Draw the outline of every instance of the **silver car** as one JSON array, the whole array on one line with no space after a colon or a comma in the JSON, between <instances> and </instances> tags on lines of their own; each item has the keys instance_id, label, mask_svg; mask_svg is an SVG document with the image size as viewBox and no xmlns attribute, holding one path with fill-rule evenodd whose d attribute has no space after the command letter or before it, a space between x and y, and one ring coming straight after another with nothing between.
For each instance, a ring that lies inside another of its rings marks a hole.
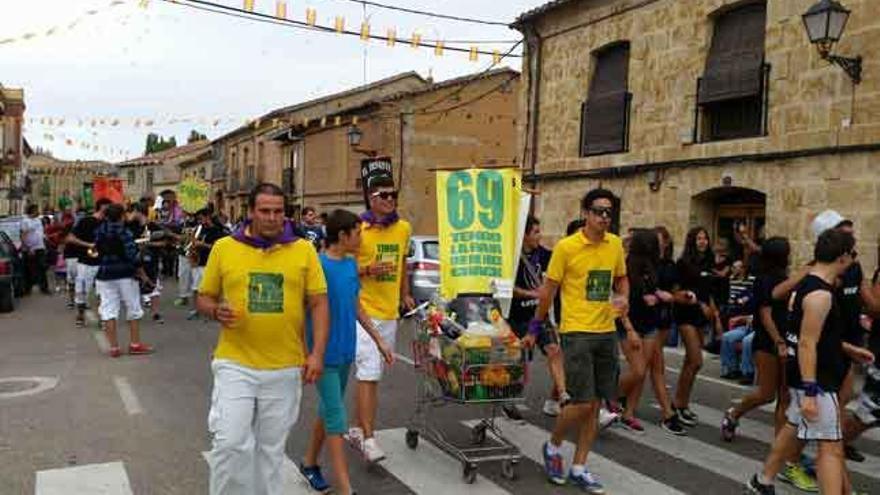
<instances>
[{"instance_id":1,"label":"silver car","mask_svg":"<svg viewBox=\"0 0 880 495\"><path fill-rule=\"evenodd\" d=\"M440 281L439 244L437 236L413 236L410 241L410 247L407 259L407 269L413 298L419 302L429 301L439 291Z\"/></svg>"}]
</instances>

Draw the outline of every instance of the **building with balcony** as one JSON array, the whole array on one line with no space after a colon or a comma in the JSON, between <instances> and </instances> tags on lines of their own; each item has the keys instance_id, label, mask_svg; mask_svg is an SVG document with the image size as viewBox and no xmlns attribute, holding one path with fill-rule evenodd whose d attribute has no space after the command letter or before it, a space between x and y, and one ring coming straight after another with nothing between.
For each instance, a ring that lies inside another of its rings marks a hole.
<instances>
[{"instance_id":1,"label":"building with balcony","mask_svg":"<svg viewBox=\"0 0 880 495\"><path fill-rule=\"evenodd\" d=\"M791 239L796 261L805 262L811 255L810 223L816 214L829 207L854 220L865 270L876 266L880 218L880 24L876 0L843 0L851 14L834 53L849 57L862 56L862 74L858 85L829 55L812 45L802 17L816 0L765 1L761 0L556 0L520 16L514 26L526 36L519 149L525 149L525 173L541 192L536 206L548 234L559 238L569 221L579 216L579 200L586 190L602 185L618 195L620 228L666 225L680 247L688 228L701 224L715 237L735 238L734 229L741 226L755 238L783 235Z\"/></svg>"},{"instance_id":2,"label":"building with balcony","mask_svg":"<svg viewBox=\"0 0 880 495\"><path fill-rule=\"evenodd\" d=\"M24 93L24 89L5 87L0 83L0 216L22 214L26 199L28 187L25 158L31 154L30 148L24 138L23 131L24 114L26 109Z\"/></svg>"}]
</instances>

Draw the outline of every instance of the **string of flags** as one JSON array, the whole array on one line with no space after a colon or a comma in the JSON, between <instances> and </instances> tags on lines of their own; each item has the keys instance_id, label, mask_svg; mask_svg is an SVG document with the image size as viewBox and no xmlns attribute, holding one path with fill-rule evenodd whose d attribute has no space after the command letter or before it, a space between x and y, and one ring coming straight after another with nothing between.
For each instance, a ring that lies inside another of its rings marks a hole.
<instances>
[{"instance_id":1,"label":"string of flags","mask_svg":"<svg viewBox=\"0 0 880 495\"><path fill-rule=\"evenodd\" d=\"M135 129L157 127L166 125L187 124L198 125L204 127L218 127L224 124L243 123L248 121L240 117L193 117L192 116L143 118L96 117L81 117L69 118L62 116L57 117L43 116L33 116L26 119L27 124L33 126L90 128L123 128L130 127Z\"/></svg>"},{"instance_id":2,"label":"string of flags","mask_svg":"<svg viewBox=\"0 0 880 495\"><path fill-rule=\"evenodd\" d=\"M0 38L0 46L13 44L24 41L29 41L41 37L51 37L62 32L75 30L78 26L86 20L114 9L125 4L126 0L112 0L102 7L87 10L69 22L55 25L43 30L36 30L12 37ZM146 0L139 0L142 2L148 1Z\"/></svg>"}]
</instances>

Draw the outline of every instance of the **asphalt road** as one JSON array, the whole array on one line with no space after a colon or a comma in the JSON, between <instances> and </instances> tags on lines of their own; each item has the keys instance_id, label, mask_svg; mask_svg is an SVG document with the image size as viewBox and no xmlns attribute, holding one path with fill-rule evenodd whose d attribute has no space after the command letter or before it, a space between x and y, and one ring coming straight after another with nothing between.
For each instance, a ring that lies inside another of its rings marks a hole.
<instances>
[{"instance_id":1,"label":"asphalt road","mask_svg":"<svg viewBox=\"0 0 880 495\"><path fill-rule=\"evenodd\" d=\"M73 311L65 309L62 296L30 296L12 313L0 317L0 495L63 494L207 494L208 468L201 454L210 448L206 424L212 380L209 365L218 330L215 323L186 320L186 310L172 306L173 283L168 283L163 303L166 323L159 326L145 319L143 337L159 351L151 356L111 359L101 354L102 338L94 324L84 329L73 326ZM633 435L616 426L602 432L589 465L605 483L609 494L693 493L736 494L767 454L772 436L771 413L757 410L742 423L741 435L732 445L721 441L717 426L726 405L746 393L746 388L718 379L718 361L708 358L694 391L694 403L702 422L685 438L673 438L656 427L659 416L650 390L645 391L639 416L648 427L646 435ZM349 451L353 483L359 494L460 493L573 493L575 488L550 486L543 478L539 449L554 421L540 412L550 380L540 357L530 369L530 381L522 408L527 423L519 425L502 419L497 424L523 455L512 481L503 476L500 462L480 464L476 484L464 484L461 463L422 438L416 450L407 449L403 434L415 408L419 379L409 361L412 324L404 323L398 341L399 359L381 387L378 436L389 458L375 466L366 466L353 451ZM470 406L448 405L428 410L428 417L449 440L468 446L472 420L495 415L498 411ZM293 468L303 453L309 426L316 415L317 395L312 387L306 388L300 417L289 438L286 493L306 493ZM880 493L880 435L873 433L856 444L870 458L863 464L849 464L856 487L868 493ZM666 364L675 370L680 362L680 352L670 348ZM798 493L780 483L776 483L780 493ZM671 385L677 375L668 373ZM41 387L27 390L34 383Z\"/></svg>"}]
</instances>

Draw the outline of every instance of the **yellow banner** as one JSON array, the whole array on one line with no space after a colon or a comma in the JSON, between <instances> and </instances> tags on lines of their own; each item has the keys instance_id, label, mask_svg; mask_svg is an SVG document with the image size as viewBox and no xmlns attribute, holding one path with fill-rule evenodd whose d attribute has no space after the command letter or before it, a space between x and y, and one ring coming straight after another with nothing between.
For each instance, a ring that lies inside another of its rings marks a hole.
<instances>
[{"instance_id":1,"label":"yellow banner","mask_svg":"<svg viewBox=\"0 0 880 495\"><path fill-rule=\"evenodd\" d=\"M521 190L521 175L518 169L468 169L457 171L437 172L438 219L441 271L441 293L447 300L463 293L491 293L491 279L515 280L516 256Z\"/></svg>"},{"instance_id":2,"label":"yellow banner","mask_svg":"<svg viewBox=\"0 0 880 495\"><path fill-rule=\"evenodd\" d=\"M182 180L178 187L178 197L183 210L190 213L194 213L201 209L206 207L208 203L210 186L207 181L191 178Z\"/></svg>"}]
</instances>

